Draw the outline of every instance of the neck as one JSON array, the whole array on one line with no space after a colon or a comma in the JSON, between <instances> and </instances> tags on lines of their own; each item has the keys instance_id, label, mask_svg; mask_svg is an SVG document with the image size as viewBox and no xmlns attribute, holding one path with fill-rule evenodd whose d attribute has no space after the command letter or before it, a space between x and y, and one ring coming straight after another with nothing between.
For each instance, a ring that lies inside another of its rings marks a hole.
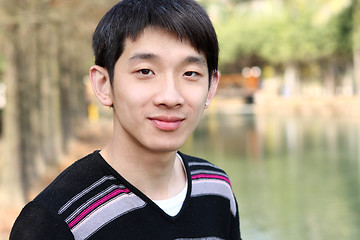
<instances>
[{"instance_id":1,"label":"neck","mask_svg":"<svg viewBox=\"0 0 360 240\"><path fill-rule=\"evenodd\" d=\"M103 157L120 175L150 198L153 200L160 200L169 198L174 196L180 192L184 188L186 181L185 173L180 159L176 155L176 151L170 152L151 152L140 148L136 149L129 149L128 147L116 142L114 137L107 146L100 152Z\"/></svg>"}]
</instances>

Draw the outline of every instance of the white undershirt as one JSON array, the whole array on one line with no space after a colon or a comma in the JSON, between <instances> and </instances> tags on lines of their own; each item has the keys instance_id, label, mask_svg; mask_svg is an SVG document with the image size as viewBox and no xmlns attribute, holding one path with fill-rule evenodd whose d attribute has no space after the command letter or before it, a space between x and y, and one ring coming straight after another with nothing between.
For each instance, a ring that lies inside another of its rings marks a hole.
<instances>
[{"instance_id":1,"label":"white undershirt","mask_svg":"<svg viewBox=\"0 0 360 240\"><path fill-rule=\"evenodd\" d=\"M173 197L168 199L162 200L154 200L153 202L159 206L164 212L171 216L175 216L179 213L184 202L186 197L188 185L187 180L186 178L186 184L182 191L180 193ZM185 178L186 176L186 170L182 159L178 153L177 156L180 160L182 164L185 174Z\"/></svg>"}]
</instances>

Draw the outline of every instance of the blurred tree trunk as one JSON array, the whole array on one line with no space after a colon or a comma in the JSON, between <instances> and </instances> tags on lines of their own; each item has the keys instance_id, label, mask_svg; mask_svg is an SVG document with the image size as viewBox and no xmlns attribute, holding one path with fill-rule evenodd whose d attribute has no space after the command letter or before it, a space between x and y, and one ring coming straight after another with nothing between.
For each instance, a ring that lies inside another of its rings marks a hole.
<instances>
[{"instance_id":1,"label":"blurred tree trunk","mask_svg":"<svg viewBox=\"0 0 360 240\"><path fill-rule=\"evenodd\" d=\"M1 203L17 204L21 205L30 198L29 192L39 178L51 167L58 164L62 154L66 152L69 140L74 136L75 129L83 124L87 113L84 84L83 79L87 72L92 55L91 46L83 43L91 43L91 34L101 16L109 5L103 2L92 0L83 0L65 1L55 0L45 1L41 0L11 1L0 0L0 12L3 22L0 23L0 42L2 54L5 60L4 78L7 86L7 104L4 111L3 154L0 167L1 189ZM100 16L94 18L95 13ZM88 20L92 18L94 22Z\"/></svg>"},{"instance_id":2,"label":"blurred tree trunk","mask_svg":"<svg viewBox=\"0 0 360 240\"><path fill-rule=\"evenodd\" d=\"M355 92L358 96L360 93L360 5L359 0L353 0L353 54L354 74L354 82Z\"/></svg>"},{"instance_id":3,"label":"blurred tree trunk","mask_svg":"<svg viewBox=\"0 0 360 240\"><path fill-rule=\"evenodd\" d=\"M17 79L18 77L18 73L16 63L16 59L18 44L16 35L18 30L18 26L14 25L8 28L10 29L2 40L3 54L7 61L6 62L4 70L4 80L7 87L6 95L7 99L7 103L4 112L3 151L2 156L0 188L1 192L1 202L7 206L15 205L16 206L22 206L26 197L25 185L23 175L23 164L20 149L20 143L19 141L21 132L20 130L19 115L18 106L19 102L18 83Z\"/></svg>"},{"instance_id":4,"label":"blurred tree trunk","mask_svg":"<svg viewBox=\"0 0 360 240\"><path fill-rule=\"evenodd\" d=\"M60 91L61 111L67 114L62 114L62 129L63 133L62 144L64 148L63 150L66 151L67 144L68 140L72 137L74 129L74 122L71 118L75 115L74 110L75 101L73 103L74 95L73 97L74 91L75 82L73 79L74 76L73 69L76 64L72 57L73 53L70 52L72 51L76 52L76 49L71 48L72 42L67 41L67 37L70 33L68 29L69 27L66 25L60 28L61 33L60 36L60 47L59 64L61 75L60 87Z\"/></svg>"},{"instance_id":5,"label":"blurred tree trunk","mask_svg":"<svg viewBox=\"0 0 360 240\"><path fill-rule=\"evenodd\" d=\"M335 94L336 82L336 64L334 60L332 59L328 60L326 60L325 63L321 64L323 65L322 69L323 69L324 88L328 96L332 96Z\"/></svg>"},{"instance_id":6,"label":"blurred tree trunk","mask_svg":"<svg viewBox=\"0 0 360 240\"><path fill-rule=\"evenodd\" d=\"M5 145L3 162L5 175L2 178L2 183L12 188L5 191L18 191L18 194L12 193L12 201L17 202L22 202L28 199L29 195L29 190L39 173L38 169L41 162L41 158L39 150L39 140L41 128L39 118L39 93L37 61L38 52L37 43L37 26L35 18L29 14L26 18L22 17L24 8L28 9L29 6L20 5L15 7L8 3L6 7L9 22L7 27L12 29L6 33L5 38L6 43L5 52L6 56L5 81L8 87L7 104L5 108L4 121L4 145Z\"/></svg>"},{"instance_id":7,"label":"blurred tree trunk","mask_svg":"<svg viewBox=\"0 0 360 240\"><path fill-rule=\"evenodd\" d=\"M85 88L83 81L84 73L80 63L85 61L82 52L84 43L80 40L76 39L72 39L72 41L68 41L67 36L79 36L78 30L71 26L64 24L60 30L61 32L60 37L60 53L59 57L60 61L61 82L60 87L62 113L67 113L62 115L63 145L66 148L68 140L73 136L75 129L81 125L86 115Z\"/></svg>"},{"instance_id":8,"label":"blurred tree trunk","mask_svg":"<svg viewBox=\"0 0 360 240\"><path fill-rule=\"evenodd\" d=\"M41 153L46 165L55 165L63 149L62 144L61 110L60 99L60 93L59 89L60 83L58 55L59 55L59 41L57 31L58 23L53 23L41 26L38 33L39 39L38 43L39 47L39 57L38 55L39 62L38 66L40 75L39 77L40 87L40 120L41 130L42 128L40 139L41 144L39 146ZM47 46L47 48L40 47L42 46Z\"/></svg>"},{"instance_id":9,"label":"blurred tree trunk","mask_svg":"<svg viewBox=\"0 0 360 240\"><path fill-rule=\"evenodd\" d=\"M17 63L18 69L20 69L18 78L19 98L19 116L21 135L21 143L20 147L25 168L24 174L26 179L26 184L25 189L29 189L37 179L41 172L44 172L45 166L41 158L39 146L40 146L40 136L42 128L40 118L40 100L42 96L39 90L40 85L38 68L39 64L38 51L38 37L37 35L39 26L36 24L28 24L22 23L21 25L19 37L20 47L18 50L18 56Z\"/></svg>"}]
</instances>

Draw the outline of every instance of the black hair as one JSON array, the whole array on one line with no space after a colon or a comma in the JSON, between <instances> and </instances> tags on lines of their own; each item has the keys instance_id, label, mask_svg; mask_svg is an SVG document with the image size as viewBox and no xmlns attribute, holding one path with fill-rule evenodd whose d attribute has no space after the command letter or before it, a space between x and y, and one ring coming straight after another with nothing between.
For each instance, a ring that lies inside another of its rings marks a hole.
<instances>
[{"instance_id":1,"label":"black hair","mask_svg":"<svg viewBox=\"0 0 360 240\"><path fill-rule=\"evenodd\" d=\"M95 57L95 64L107 69L110 77L110 83L112 84L113 80L115 64L123 52L126 39L129 38L135 41L138 35L144 31L146 27L154 27L164 29L177 35L181 41L186 40L199 52L206 56L209 74L209 81L218 67L218 62L219 48L216 33L212 24L205 10L199 4L192 0L123 0L111 8L100 21L93 35L93 49Z\"/></svg>"}]
</instances>

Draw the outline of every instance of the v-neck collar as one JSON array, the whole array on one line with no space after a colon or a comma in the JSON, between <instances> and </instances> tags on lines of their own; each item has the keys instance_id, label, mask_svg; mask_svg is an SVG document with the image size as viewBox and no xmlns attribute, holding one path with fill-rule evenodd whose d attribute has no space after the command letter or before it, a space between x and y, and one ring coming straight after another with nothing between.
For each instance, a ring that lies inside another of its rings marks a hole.
<instances>
[{"instance_id":1,"label":"v-neck collar","mask_svg":"<svg viewBox=\"0 0 360 240\"><path fill-rule=\"evenodd\" d=\"M186 196L183 202L182 206L180 210L175 216L171 216L169 215L162 209L152 200L135 186L129 182L121 175L110 165L107 162L101 155L99 150L94 152L97 155L97 159L102 162L102 164L104 167L105 171L109 172L117 179L127 188L150 206L156 210L162 215L171 221L176 221L181 215L189 201L192 187L192 184L190 171L188 163L186 159L182 153L178 151L177 153L182 161L185 170L187 185L187 189Z\"/></svg>"}]
</instances>

